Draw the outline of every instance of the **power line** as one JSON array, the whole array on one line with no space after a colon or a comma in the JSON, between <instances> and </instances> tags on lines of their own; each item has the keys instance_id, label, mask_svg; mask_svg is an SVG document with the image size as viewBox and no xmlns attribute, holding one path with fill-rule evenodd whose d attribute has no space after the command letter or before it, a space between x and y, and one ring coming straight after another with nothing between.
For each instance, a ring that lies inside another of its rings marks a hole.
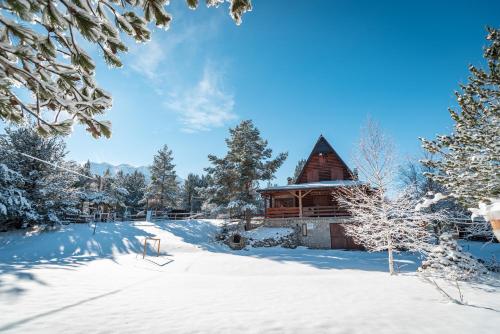
<instances>
[{"instance_id":1,"label":"power line","mask_svg":"<svg viewBox=\"0 0 500 334\"><path fill-rule=\"evenodd\" d=\"M49 165L51 166L65 171L85 178L98 181L98 179L77 172L68 168L50 162L30 155L22 152L20 152L13 150L5 149L8 151L24 156Z\"/></svg>"}]
</instances>

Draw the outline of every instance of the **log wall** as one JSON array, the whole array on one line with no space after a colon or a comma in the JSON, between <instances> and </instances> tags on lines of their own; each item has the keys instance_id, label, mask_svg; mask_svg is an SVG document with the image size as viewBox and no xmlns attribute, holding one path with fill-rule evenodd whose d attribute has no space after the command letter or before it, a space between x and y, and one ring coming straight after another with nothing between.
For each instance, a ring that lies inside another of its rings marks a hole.
<instances>
[{"instance_id":1,"label":"log wall","mask_svg":"<svg viewBox=\"0 0 500 334\"><path fill-rule=\"evenodd\" d=\"M304 169L296 183L306 183L322 181L339 180L351 180L352 176L349 171L335 153L324 153L311 156L308 162L304 167Z\"/></svg>"}]
</instances>

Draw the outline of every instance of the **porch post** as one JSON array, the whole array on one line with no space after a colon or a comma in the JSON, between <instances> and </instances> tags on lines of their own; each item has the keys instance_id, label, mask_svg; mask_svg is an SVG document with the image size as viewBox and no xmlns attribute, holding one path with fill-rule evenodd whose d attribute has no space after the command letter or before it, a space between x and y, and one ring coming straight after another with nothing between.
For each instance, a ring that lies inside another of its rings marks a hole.
<instances>
[{"instance_id":1,"label":"porch post","mask_svg":"<svg viewBox=\"0 0 500 334\"><path fill-rule=\"evenodd\" d=\"M299 217L302 218L302 192L303 191L299 190L299 197L298 195L299 203Z\"/></svg>"},{"instance_id":2,"label":"porch post","mask_svg":"<svg viewBox=\"0 0 500 334\"><path fill-rule=\"evenodd\" d=\"M264 202L264 218L267 218L267 214L268 202L268 196L263 196Z\"/></svg>"}]
</instances>

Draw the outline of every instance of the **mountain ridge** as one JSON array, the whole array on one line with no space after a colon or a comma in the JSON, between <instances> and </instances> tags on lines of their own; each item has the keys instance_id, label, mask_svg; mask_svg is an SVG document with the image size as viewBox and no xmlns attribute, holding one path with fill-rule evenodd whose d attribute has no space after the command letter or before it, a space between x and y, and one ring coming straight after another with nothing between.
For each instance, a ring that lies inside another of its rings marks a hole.
<instances>
[{"instance_id":1,"label":"mountain ridge","mask_svg":"<svg viewBox=\"0 0 500 334\"><path fill-rule=\"evenodd\" d=\"M105 162L94 162L90 161L90 169L92 173L98 175L103 176L105 172L109 169L111 176L115 176L120 170L125 174L131 174L138 171L144 174L147 180L150 180L151 176L149 166L140 166L136 167L125 163L121 164L115 165Z\"/></svg>"},{"instance_id":2,"label":"mountain ridge","mask_svg":"<svg viewBox=\"0 0 500 334\"><path fill-rule=\"evenodd\" d=\"M104 162L94 162L90 161L90 169L91 173L96 175L103 176L105 172L109 169L111 176L115 176L120 170L125 174L131 174L138 171L144 174L147 181L149 182L151 179L151 174L148 166L140 166L136 167L125 163L114 165L110 163ZM177 180L181 185L184 181L184 179L178 176L177 177Z\"/></svg>"}]
</instances>

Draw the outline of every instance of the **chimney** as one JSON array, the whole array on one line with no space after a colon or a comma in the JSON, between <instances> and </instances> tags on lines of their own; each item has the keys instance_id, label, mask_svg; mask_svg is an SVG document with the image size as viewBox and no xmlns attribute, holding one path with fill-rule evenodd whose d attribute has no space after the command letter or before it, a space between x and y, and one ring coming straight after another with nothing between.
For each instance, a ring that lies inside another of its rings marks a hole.
<instances>
[{"instance_id":1,"label":"chimney","mask_svg":"<svg viewBox=\"0 0 500 334\"><path fill-rule=\"evenodd\" d=\"M292 177L288 177L287 179L288 185L292 184L293 182L293 178Z\"/></svg>"},{"instance_id":2,"label":"chimney","mask_svg":"<svg viewBox=\"0 0 500 334\"><path fill-rule=\"evenodd\" d=\"M358 174L358 170L359 169L355 168L353 170L353 176L354 180L355 180L357 181L359 177Z\"/></svg>"}]
</instances>

